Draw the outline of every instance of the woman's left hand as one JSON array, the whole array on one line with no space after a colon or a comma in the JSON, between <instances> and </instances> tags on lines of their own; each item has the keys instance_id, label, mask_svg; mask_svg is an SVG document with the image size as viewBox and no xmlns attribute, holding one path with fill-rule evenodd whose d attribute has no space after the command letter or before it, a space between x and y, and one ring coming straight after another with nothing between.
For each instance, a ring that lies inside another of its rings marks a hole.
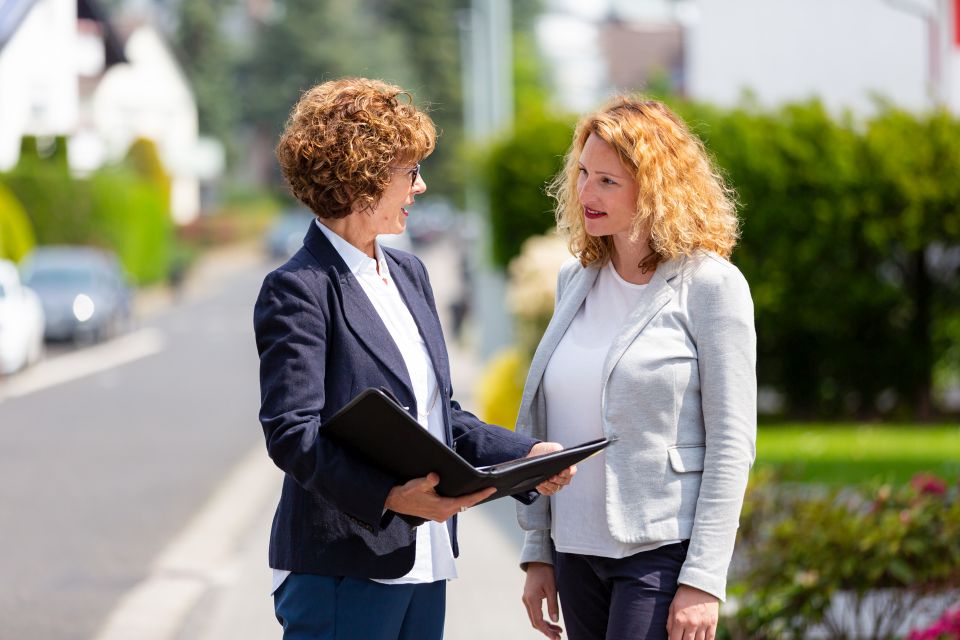
<instances>
[{"instance_id":1,"label":"woman's left hand","mask_svg":"<svg viewBox=\"0 0 960 640\"><path fill-rule=\"evenodd\" d=\"M576 466L572 465L544 482L537 486L536 489L541 495L549 496L555 494L561 489L568 484L576 473ZM562 450L563 446L558 443L552 442L539 442L533 446L526 457L531 457Z\"/></svg>"},{"instance_id":2,"label":"woman's left hand","mask_svg":"<svg viewBox=\"0 0 960 640\"><path fill-rule=\"evenodd\" d=\"M717 597L690 586L681 584L678 589L669 609L667 628L669 640L714 640L718 624L719 602Z\"/></svg>"}]
</instances>

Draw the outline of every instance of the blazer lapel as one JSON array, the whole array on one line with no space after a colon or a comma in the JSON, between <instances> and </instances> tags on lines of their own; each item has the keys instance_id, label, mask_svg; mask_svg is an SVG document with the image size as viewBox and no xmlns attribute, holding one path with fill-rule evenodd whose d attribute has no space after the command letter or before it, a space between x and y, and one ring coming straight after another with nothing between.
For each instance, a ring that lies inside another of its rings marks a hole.
<instances>
[{"instance_id":1,"label":"blazer lapel","mask_svg":"<svg viewBox=\"0 0 960 640\"><path fill-rule=\"evenodd\" d=\"M303 244L322 266L334 272L341 291L341 303L345 318L351 330L373 356L381 362L385 371L394 376L397 382L407 390L410 398L414 397L409 375L400 352L385 325L360 284L344 262L336 250L314 223L311 224Z\"/></svg>"},{"instance_id":2,"label":"blazer lapel","mask_svg":"<svg viewBox=\"0 0 960 640\"><path fill-rule=\"evenodd\" d=\"M592 287L599 273L599 268L591 266L582 269L575 275L562 293L560 302L536 350L531 363L523 394L519 415L525 415L540 385L547 363Z\"/></svg>"},{"instance_id":3,"label":"blazer lapel","mask_svg":"<svg viewBox=\"0 0 960 640\"><path fill-rule=\"evenodd\" d=\"M448 393L444 388L446 383L444 373L447 369L446 352L443 340L442 328L427 302L426 296L413 274L408 271L403 265L385 250L384 254L388 263L390 274L415 322L424 341L433 366L436 378L441 387L441 393Z\"/></svg>"},{"instance_id":4,"label":"blazer lapel","mask_svg":"<svg viewBox=\"0 0 960 640\"><path fill-rule=\"evenodd\" d=\"M663 263L658 267L649 284L648 295L644 296L642 301L628 316L606 355L602 371L602 380L604 384L611 374L612 370L636 337L657 314L675 295L675 289L669 282L677 275L681 258Z\"/></svg>"}]
</instances>

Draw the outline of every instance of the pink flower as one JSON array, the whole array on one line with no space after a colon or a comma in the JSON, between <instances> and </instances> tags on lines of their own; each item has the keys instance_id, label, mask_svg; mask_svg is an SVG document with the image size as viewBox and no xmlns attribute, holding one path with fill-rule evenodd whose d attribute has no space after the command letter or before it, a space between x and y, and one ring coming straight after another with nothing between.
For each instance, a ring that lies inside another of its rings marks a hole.
<instances>
[{"instance_id":1,"label":"pink flower","mask_svg":"<svg viewBox=\"0 0 960 640\"><path fill-rule=\"evenodd\" d=\"M945 482L935 475L924 473L917 473L911 480L910 485L918 494L925 495L941 495L945 494L947 490L947 486Z\"/></svg>"},{"instance_id":2,"label":"pink flower","mask_svg":"<svg viewBox=\"0 0 960 640\"><path fill-rule=\"evenodd\" d=\"M954 609L945 611L943 615L926 628L918 630L911 631L906 640L960 640L960 606Z\"/></svg>"}]
</instances>

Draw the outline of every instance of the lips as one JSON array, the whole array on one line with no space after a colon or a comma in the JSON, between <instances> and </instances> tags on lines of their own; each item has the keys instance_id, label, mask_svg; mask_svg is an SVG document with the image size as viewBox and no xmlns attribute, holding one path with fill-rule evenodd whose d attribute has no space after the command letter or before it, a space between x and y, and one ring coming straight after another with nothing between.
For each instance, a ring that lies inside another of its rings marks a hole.
<instances>
[{"instance_id":1,"label":"lips","mask_svg":"<svg viewBox=\"0 0 960 640\"><path fill-rule=\"evenodd\" d=\"M603 217L607 215L606 212L595 210L585 206L583 208L585 217L589 219L598 219Z\"/></svg>"}]
</instances>

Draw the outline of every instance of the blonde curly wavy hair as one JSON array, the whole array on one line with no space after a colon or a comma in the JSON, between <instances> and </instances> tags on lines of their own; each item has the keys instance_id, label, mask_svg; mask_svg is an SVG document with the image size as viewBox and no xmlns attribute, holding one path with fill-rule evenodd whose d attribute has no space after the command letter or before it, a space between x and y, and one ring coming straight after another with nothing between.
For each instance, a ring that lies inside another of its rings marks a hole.
<instances>
[{"instance_id":1,"label":"blonde curly wavy hair","mask_svg":"<svg viewBox=\"0 0 960 640\"><path fill-rule=\"evenodd\" d=\"M378 203L397 168L411 167L430 154L435 147L436 129L429 116L412 105L411 95L397 86L365 78L346 78L318 84L303 94L292 110L276 149L276 155L283 175L294 195L320 218L343 218L355 211L369 210Z\"/></svg>"},{"instance_id":2,"label":"blonde curly wavy hair","mask_svg":"<svg viewBox=\"0 0 960 640\"><path fill-rule=\"evenodd\" d=\"M585 266L593 264L603 265L610 259L613 243L610 236L598 237L587 235L577 187L580 155L589 136L594 134L609 144L617 153L623 166L638 183L639 193L631 237L635 242L649 229L650 247L664 261L702 249L712 251L728 259L738 241L739 229L734 192L726 183L701 142L674 113L661 103L632 96L617 96L596 112L586 115L578 122L564 168L549 185L548 192L557 202L556 215L558 231L566 238L570 252Z\"/></svg>"}]
</instances>

